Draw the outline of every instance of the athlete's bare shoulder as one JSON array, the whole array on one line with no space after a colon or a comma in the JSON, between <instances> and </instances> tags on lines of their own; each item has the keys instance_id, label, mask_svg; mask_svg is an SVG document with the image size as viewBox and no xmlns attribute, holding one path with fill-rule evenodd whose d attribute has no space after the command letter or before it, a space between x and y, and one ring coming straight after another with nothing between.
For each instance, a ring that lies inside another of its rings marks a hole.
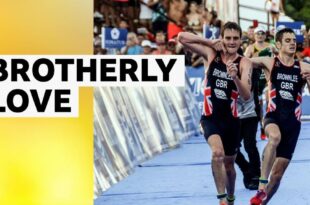
<instances>
[{"instance_id":1,"label":"athlete's bare shoulder","mask_svg":"<svg viewBox=\"0 0 310 205\"><path fill-rule=\"evenodd\" d=\"M251 62L250 58L242 56L240 63L241 70L242 69L248 69L252 70L253 66L252 61Z\"/></svg>"},{"instance_id":2,"label":"athlete's bare shoulder","mask_svg":"<svg viewBox=\"0 0 310 205\"><path fill-rule=\"evenodd\" d=\"M251 62L250 58L246 57L247 56L242 56L241 62L242 61L244 63L251 63L252 65L252 60Z\"/></svg>"},{"instance_id":3,"label":"athlete's bare shoulder","mask_svg":"<svg viewBox=\"0 0 310 205\"><path fill-rule=\"evenodd\" d=\"M310 72L310 64L309 63L301 62L300 63L301 71L304 72Z\"/></svg>"}]
</instances>

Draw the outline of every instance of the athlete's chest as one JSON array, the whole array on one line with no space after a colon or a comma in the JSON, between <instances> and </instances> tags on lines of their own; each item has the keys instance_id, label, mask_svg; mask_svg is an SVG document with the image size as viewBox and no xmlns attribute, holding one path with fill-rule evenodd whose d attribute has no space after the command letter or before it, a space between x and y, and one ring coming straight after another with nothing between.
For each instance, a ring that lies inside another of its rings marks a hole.
<instances>
[{"instance_id":1,"label":"athlete's chest","mask_svg":"<svg viewBox=\"0 0 310 205\"><path fill-rule=\"evenodd\" d=\"M300 73L300 69L291 67L290 68L286 67L286 68L281 67L279 68L274 68L272 75L272 83L276 84L283 88L283 89L287 89L291 90L295 87L299 85L302 81L302 77ZM289 86L284 86L286 85L291 85Z\"/></svg>"},{"instance_id":2,"label":"athlete's chest","mask_svg":"<svg viewBox=\"0 0 310 205\"><path fill-rule=\"evenodd\" d=\"M300 73L300 69L291 67L292 68L276 68L273 73L272 78L272 83L274 88L276 88L278 95L283 99L293 101L297 93L301 92L302 86L302 78Z\"/></svg>"}]
</instances>

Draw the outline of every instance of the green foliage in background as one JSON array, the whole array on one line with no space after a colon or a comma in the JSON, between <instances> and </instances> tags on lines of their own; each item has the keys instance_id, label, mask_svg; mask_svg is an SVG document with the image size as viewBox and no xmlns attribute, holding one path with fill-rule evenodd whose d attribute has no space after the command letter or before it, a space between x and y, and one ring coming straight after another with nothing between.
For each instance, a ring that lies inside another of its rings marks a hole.
<instances>
[{"instance_id":1,"label":"green foliage in background","mask_svg":"<svg viewBox=\"0 0 310 205\"><path fill-rule=\"evenodd\" d=\"M284 0L285 4L284 6L286 15L290 16L291 17L296 21L304 21L308 30L310 27L310 0Z\"/></svg>"}]
</instances>

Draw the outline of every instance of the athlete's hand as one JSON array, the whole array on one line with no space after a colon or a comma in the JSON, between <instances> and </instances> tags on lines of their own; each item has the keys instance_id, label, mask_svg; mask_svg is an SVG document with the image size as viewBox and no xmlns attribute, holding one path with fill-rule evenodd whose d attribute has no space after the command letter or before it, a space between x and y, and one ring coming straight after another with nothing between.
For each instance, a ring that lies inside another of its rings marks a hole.
<instances>
[{"instance_id":1,"label":"athlete's hand","mask_svg":"<svg viewBox=\"0 0 310 205\"><path fill-rule=\"evenodd\" d=\"M230 60L228 60L226 65L227 67L227 71L230 76L233 80L237 78L238 70L238 69L235 63L234 63Z\"/></svg>"},{"instance_id":2,"label":"athlete's hand","mask_svg":"<svg viewBox=\"0 0 310 205\"><path fill-rule=\"evenodd\" d=\"M213 39L212 47L214 50L219 51L223 51L225 54L227 51L222 40L220 39L215 39L214 41Z\"/></svg>"},{"instance_id":3,"label":"athlete's hand","mask_svg":"<svg viewBox=\"0 0 310 205\"><path fill-rule=\"evenodd\" d=\"M310 72L308 71L303 71L302 73L301 71L302 78L308 81L310 80Z\"/></svg>"},{"instance_id":4,"label":"athlete's hand","mask_svg":"<svg viewBox=\"0 0 310 205\"><path fill-rule=\"evenodd\" d=\"M271 45L268 47L273 54L278 55L279 51L278 50L275 46Z\"/></svg>"}]
</instances>

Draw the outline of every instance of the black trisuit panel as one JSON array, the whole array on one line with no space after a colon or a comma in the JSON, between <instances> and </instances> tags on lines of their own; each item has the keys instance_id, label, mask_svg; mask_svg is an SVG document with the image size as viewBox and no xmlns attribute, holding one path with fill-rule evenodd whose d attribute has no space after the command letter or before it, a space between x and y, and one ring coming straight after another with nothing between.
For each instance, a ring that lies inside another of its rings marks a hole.
<instances>
[{"instance_id":1,"label":"black trisuit panel","mask_svg":"<svg viewBox=\"0 0 310 205\"><path fill-rule=\"evenodd\" d=\"M204 103L202 116L200 121L204 136L206 140L212 135L216 134L220 136L224 147L225 155L227 156L231 156L237 153L240 146L239 137L239 123L237 105L238 92L235 84L232 79L227 72L226 64L222 61L220 53L218 52L213 60L210 64L205 80L206 84L204 90ZM240 55L233 63L235 63L238 69L238 75L240 78L240 62L242 58Z\"/></svg>"},{"instance_id":2,"label":"black trisuit panel","mask_svg":"<svg viewBox=\"0 0 310 205\"><path fill-rule=\"evenodd\" d=\"M292 158L296 145L300 131L301 125L300 119L301 117L301 112L302 90L305 83L300 73L301 72L300 65L299 61L295 60L294 64L290 66L286 66L280 61L278 57L275 57L274 61L274 65L271 71L269 86L269 102L266 115L264 121L264 127L271 123L275 123L279 127L281 134L281 139L280 143L277 148L277 157L282 157L290 160Z\"/></svg>"}]
</instances>

